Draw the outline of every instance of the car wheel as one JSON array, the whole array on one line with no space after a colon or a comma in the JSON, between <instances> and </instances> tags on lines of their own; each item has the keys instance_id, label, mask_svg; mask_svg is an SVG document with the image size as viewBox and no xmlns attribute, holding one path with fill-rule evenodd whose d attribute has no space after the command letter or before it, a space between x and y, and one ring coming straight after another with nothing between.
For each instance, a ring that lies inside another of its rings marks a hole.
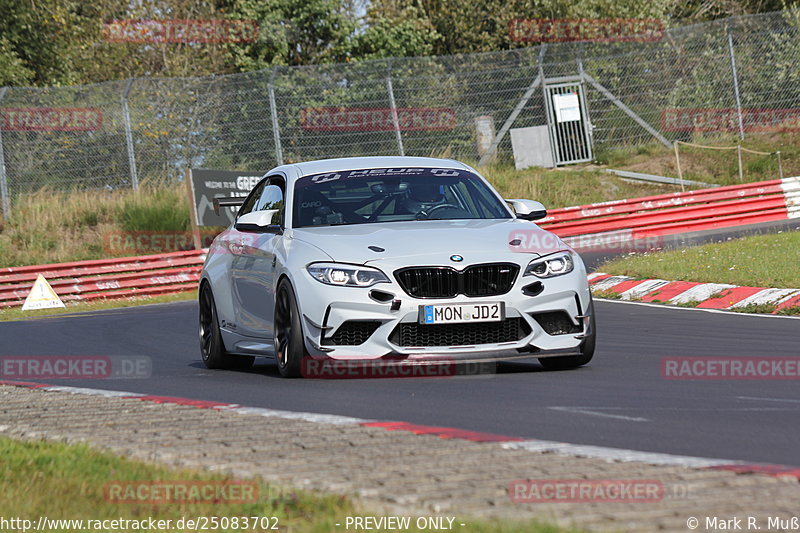
<instances>
[{"instance_id":1,"label":"car wheel","mask_svg":"<svg viewBox=\"0 0 800 533\"><path fill-rule=\"evenodd\" d=\"M590 317L590 331L589 335L580 345L580 355L543 358L538 359L540 363L545 369L552 370L564 370L576 368L584 365L590 362L593 357L595 349L596 332L593 300L590 299L589 311Z\"/></svg>"},{"instance_id":2,"label":"car wheel","mask_svg":"<svg viewBox=\"0 0 800 533\"><path fill-rule=\"evenodd\" d=\"M299 312L294 292L289 281L282 281L279 286L276 295L275 322L275 351L278 368L280 373L283 377L291 378L300 377L300 369L303 358L307 356L303 338Z\"/></svg>"},{"instance_id":3,"label":"car wheel","mask_svg":"<svg viewBox=\"0 0 800 533\"><path fill-rule=\"evenodd\" d=\"M235 355L228 354L225 349L220 330L213 294L208 283L203 283L199 298L199 330L202 360L206 367L210 369L246 369L252 366L255 358L253 356Z\"/></svg>"}]
</instances>

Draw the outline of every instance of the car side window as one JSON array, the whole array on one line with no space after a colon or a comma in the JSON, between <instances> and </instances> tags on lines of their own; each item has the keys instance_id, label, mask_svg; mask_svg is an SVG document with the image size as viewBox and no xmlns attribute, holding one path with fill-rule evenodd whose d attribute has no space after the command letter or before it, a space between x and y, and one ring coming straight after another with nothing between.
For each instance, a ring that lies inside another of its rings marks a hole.
<instances>
[{"instance_id":1,"label":"car side window","mask_svg":"<svg viewBox=\"0 0 800 533\"><path fill-rule=\"evenodd\" d=\"M276 209L278 213L273 219L273 223L277 225L283 226L285 205L284 198L284 181L282 177L273 176L268 179L267 183L262 192L254 210L256 211Z\"/></svg>"},{"instance_id":2,"label":"car side window","mask_svg":"<svg viewBox=\"0 0 800 533\"><path fill-rule=\"evenodd\" d=\"M242 216L255 210L257 202L260 199L269 179L265 178L254 187L247 197L237 213L237 218Z\"/></svg>"}]
</instances>

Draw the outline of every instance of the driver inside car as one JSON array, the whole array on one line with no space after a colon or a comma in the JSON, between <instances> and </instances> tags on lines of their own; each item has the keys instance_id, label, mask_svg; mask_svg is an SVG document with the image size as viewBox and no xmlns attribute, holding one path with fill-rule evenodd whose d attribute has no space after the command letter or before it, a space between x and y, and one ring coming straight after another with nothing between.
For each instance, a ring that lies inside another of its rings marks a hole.
<instances>
[{"instance_id":1,"label":"driver inside car","mask_svg":"<svg viewBox=\"0 0 800 533\"><path fill-rule=\"evenodd\" d=\"M445 205L445 200L444 185L432 183L416 183L411 182L401 203L400 208L410 214L423 214L427 215L432 209L439 205Z\"/></svg>"}]
</instances>

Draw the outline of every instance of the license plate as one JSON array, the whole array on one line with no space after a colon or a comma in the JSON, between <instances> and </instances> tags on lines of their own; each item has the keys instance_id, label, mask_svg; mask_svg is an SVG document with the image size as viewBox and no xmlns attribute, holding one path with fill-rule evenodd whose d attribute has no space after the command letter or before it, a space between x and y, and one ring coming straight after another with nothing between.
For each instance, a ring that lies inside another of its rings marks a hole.
<instances>
[{"instance_id":1,"label":"license plate","mask_svg":"<svg viewBox=\"0 0 800 533\"><path fill-rule=\"evenodd\" d=\"M419 323L426 324L461 323L474 322L491 322L504 320L504 302L489 302L484 303L445 304L429 305L419 306Z\"/></svg>"}]
</instances>

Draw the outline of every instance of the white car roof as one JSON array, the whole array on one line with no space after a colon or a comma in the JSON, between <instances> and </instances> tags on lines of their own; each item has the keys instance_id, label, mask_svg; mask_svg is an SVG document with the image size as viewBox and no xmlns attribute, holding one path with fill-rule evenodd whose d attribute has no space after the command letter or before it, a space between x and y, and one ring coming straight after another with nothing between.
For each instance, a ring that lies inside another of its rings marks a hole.
<instances>
[{"instance_id":1,"label":"white car roof","mask_svg":"<svg viewBox=\"0 0 800 533\"><path fill-rule=\"evenodd\" d=\"M378 156L372 157L355 157L319 160L285 165L285 167L294 167L299 176L336 171L391 167L420 167L443 168L456 168L466 170L472 170L468 166L455 160L424 157Z\"/></svg>"}]
</instances>

